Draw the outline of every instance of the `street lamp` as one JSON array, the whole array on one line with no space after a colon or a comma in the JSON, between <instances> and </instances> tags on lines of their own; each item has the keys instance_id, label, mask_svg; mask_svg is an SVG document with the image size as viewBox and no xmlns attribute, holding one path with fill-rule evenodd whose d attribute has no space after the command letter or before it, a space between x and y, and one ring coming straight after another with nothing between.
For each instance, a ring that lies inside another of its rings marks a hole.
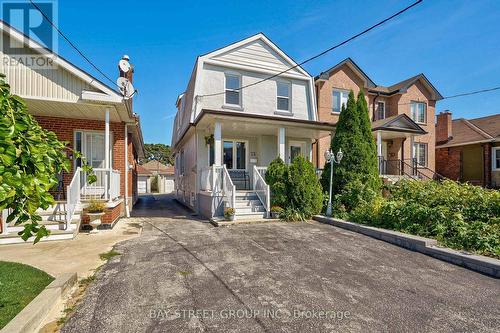
<instances>
[{"instance_id":1,"label":"street lamp","mask_svg":"<svg viewBox=\"0 0 500 333\"><path fill-rule=\"evenodd\" d=\"M326 162L330 163L330 173L329 194L329 199L327 208L326 215L330 217L332 214L332 187L333 169L333 165L334 163L339 164L343 157L343 154L341 148L340 148L336 155L333 153L331 149L325 151L324 156L326 160Z\"/></svg>"}]
</instances>

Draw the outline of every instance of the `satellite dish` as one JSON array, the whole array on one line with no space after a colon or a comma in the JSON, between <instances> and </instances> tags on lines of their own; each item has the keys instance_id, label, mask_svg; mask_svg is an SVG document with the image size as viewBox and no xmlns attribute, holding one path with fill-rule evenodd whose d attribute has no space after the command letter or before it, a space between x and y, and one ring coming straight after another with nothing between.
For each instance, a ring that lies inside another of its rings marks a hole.
<instances>
[{"instance_id":1,"label":"satellite dish","mask_svg":"<svg viewBox=\"0 0 500 333\"><path fill-rule=\"evenodd\" d=\"M119 67L122 72L127 73L129 70L130 72L131 67L130 63L125 59L121 59L119 62Z\"/></svg>"},{"instance_id":2,"label":"satellite dish","mask_svg":"<svg viewBox=\"0 0 500 333\"><path fill-rule=\"evenodd\" d=\"M123 77L119 77L117 80L117 84L123 96L127 99L131 98L132 96L135 92L135 90L131 82L127 79Z\"/></svg>"}]
</instances>

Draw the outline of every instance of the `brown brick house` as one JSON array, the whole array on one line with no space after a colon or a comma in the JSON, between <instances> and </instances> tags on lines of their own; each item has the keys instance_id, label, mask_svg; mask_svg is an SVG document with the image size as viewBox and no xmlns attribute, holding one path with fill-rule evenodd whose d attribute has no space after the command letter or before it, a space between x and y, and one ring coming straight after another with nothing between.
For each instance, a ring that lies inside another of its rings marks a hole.
<instances>
[{"instance_id":1,"label":"brown brick house","mask_svg":"<svg viewBox=\"0 0 500 333\"><path fill-rule=\"evenodd\" d=\"M446 177L454 180L471 182L470 183L487 187L500 187L500 114L484 117L472 119L463 119L463 118L452 120L452 114L448 111L440 113L437 117L436 130L436 168L439 173Z\"/></svg>"},{"instance_id":2,"label":"brown brick house","mask_svg":"<svg viewBox=\"0 0 500 333\"><path fill-rule=\"evenodd\" d=\"M393 175L414 172L432 177L435 166L435 103L443 97L424 75L420 74L390 86L383 86L375 84L352 59L348 58L318 75L315 80L318 115L320 121L337 123L340 114L342 105L346 102L350 89L357 95L359 91L363 90L366 96L372 121L372 129L377 145L381 173ZM318 168L323 168L325 162L324 151L330 147L330 138L324 138L317 141L314 145L313 161Z\"/></svg>"},{"instance_id":3,"label":"brown brick house","mask_svg":"<svg viewBox=\"0 0 500 333\"><path fill-rule=\"evenodd\" d=\"M122 93L106 85L87 73L0 20L0 28L3 40L18 46L16 51L0 49L1 58L0 73L4 73L13 93L19 96L25 101L29 113L33 115L41 126L54 132L59 140L67 142L67 155L71 162L71 171L58 175L59 184L53 193L58 203L48 210L39 212L44 220L42 222L51 231L50 240L73 238L87 218L85 210L88 200L93 199L105 202L106 208L102 227L111 227L118 218L130 211L137 197L137 159L144 156L144 147L139 118L132 110L132 99L124 98ZM17 232L23 227L5 223L7 211L3 211L0 226L0 243L12 243L20 241ZM97 177L97 182L89 185L86 180L88 176L81 169L82 161L74 157L74 151L79 151L93 168ZM41 68L17 61L25 53L36 59L53 59L46 67Z\"/></svg>"}]
</instances>

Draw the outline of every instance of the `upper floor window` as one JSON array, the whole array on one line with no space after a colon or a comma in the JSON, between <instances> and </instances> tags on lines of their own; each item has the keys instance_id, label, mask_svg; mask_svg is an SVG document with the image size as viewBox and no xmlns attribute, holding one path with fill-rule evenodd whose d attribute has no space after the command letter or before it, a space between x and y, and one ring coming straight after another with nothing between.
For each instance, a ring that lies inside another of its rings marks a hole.
<instances>
[{"instance_id":1,"label":"upper floor window","mask_svg":"<svg viewBox=\"0 0 500 333\"><path fill-rule=\"evenodd\" d=\"M427 164L428 145L425 143L414 143L413 152L413 156L416 160L417 164L421 166L426 166Z\"/></svg>"},{"instance_id":2,"label":"upper floor window","mask_svg":"<svg viewBox=\"0 0 500 333\"><path fill-rule=\"evenodd\" d=\"M380 120L385 118L385 102L381 101L378 101L376 107L376 120Z\"/></svg>"},{"instance_id":3,"label":"upper floor window","mask_svg":"<svg viewBox=\"0 0 500 333\"><path fill-rule=\"evenodd\" d=\"M332 111L338 114L341 110L343 105L345 107L347 104L348 96L349 92L348 91L338 90L333 90L333 106Z\"/></svg>"},{"instance_id":4,"label":"upper floor window","mask_svg":"<svg viewBox=\"0 0 500 333\"><path fill-rule=\"evenodd\" d=\"M240 91L241 83L241 76L237 74L231 74L225 73L225 104L241 106L241 89Z\"/></svg>"},{"instance_id":5,"label":"upper floor window","mask_svg":"<svg viewBox=\"0 0 500 333\"><path fill-rule=\"evenodd\" d=\"M287 82L277 82L277 110L282 111L290 111L290 102L291 88L291 84Z\"/></svg>"},{"instance_id":6,"label":"upper floor window","mask_svg":"<svg viewBox=\"0 0 500 333\"><path fill-rule=\"evenodd\" d=\"M414 121L418 123L426 123L426 104L422 102L411 102L410 107L411 105L411 116Z\"/></svg>"}]
</instances>

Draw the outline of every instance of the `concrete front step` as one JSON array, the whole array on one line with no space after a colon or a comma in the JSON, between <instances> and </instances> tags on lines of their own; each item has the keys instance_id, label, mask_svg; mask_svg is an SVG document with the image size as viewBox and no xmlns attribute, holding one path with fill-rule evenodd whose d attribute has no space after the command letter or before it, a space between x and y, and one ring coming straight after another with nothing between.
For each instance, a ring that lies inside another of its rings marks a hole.
<instances>
[{"instance_id":1,"label":"concrete front step","mask_svg":"<svg viewBox=\"0 0 500 333\"><path fill-rule=\"evenodd\" d=\"M247 207L236 207L235 211L236 215L238 215L248 213L263 213L265 212L265 208L262 206L251 206Z\"/></svg>"},{"instance_id":2,"label":"concrete front step","mask_svg":"<svg viewBox=\"0 0 500 333\"><path fill-rule=\"evenodd\" d=\"M61 230L65 230L66 224L65 222L55 221L49 221L51 222L44 221L40 221L39 224L41 225L45 225L46 229L51 231L54 230L54 231ZM16 233L23 230L24 229L23 224L20 225L14 226L8 226L7 229L9 233ZM68 225L68 229L66 230L76 230L78 227L78 223L74 222Z\"/></svg>"},{"instance_id":3,"label":"concrete front step","mask_svg":"<svg viewBox=\"0 0 500 333\"><path fill-rule=\"evenodd\" d=\"M265 211L263 212L242 212L236 211L235 215L235 219L237 220L246 219L262 219L266 217L267 215Z\"/></svg>"},{"instance_id":4,"label":"concrete front step","mask_svg":"<svg viewBox=\"0 0 500 333\"><path fill-rule=\"evenodd\" d=\"M51 241L62 240L73 239L76 234L75 230L52 230L50 235L47 237L43 237L39 242ZM12 244L25 243L32 244L34 237L29 238L26 242L16 233L14 232L6 235L0 235L0 245Z\"/></svg>"}]
</instances>

